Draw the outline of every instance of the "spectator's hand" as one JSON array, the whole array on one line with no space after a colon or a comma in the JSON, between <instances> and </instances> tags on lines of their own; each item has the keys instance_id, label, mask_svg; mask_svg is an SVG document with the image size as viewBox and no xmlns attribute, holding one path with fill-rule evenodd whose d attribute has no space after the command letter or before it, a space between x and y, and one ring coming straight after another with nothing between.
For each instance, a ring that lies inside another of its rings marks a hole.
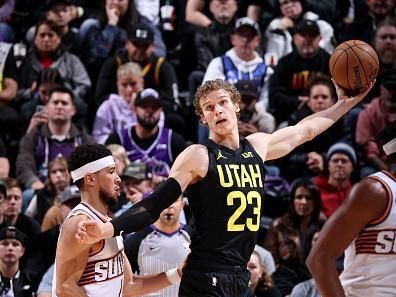
<instances>
[{"instance_id":1,"label":"spectator's hand","mask_svg":"<svg viewBox=\"0 0 396 297\"><path fill-rule=\"evenodd\" d=\"M119 14L120 14L118 9L112 6L113 5L106 4L106 12L108 19L108 24L110 25L117 26L117 25L119 21Z\"/></svg>"},{"instance_id":2,"label":"spectator's hand","mask_svg":"<svg viewBox=\"0 0 396 297\"><path fill-rule=\"evenodd\" d=\"M282 30L286 30L294 26L294 24L293 20L287 17L283 17L279 23L279 25L278 29Z\"/></svg>"},{"instance_id":3,"label":"spectator's hand","mask_svg":"<svg viewBox=\"0 0 396 297\"><path fill-rule=\"evenodd\" d=\"M128 187L128 190L126 194L126 198L131 202L134 204L142 200L143 196L143 193L138 190L137 188L133 187Z\"/></svg>"},{"instance_id":4,"label":"spectator's hand","mask_svg":"<svg viewBox=\"0 0 396 297\"><path fill-rule=\"evenodd\" d=\"M251 134L255 133L259 132L258 131L257 127L252 124L248 123L239 122L238 127L239 133L240 135L245 137Z\"/></svg>"},{"instance_id":5,"label":"spectator's hand","mask_svg":"<svg viewBox=\"0 0 396 297\"><path fill-rule=\"evenodd\" d=\"M35 190L39 190L43 188L44 188L45 184L44 186L44 183L39 180L37 181L35 181L31 186L31 188Z\"/></svg>"},{"instance_id":6,"label":"spectator's hand","mask_svg":"<svg viewBox=\"0 0 396 297\"><path fill-rule=\"evenodd\" d=\"M323 156L320 154L316 152L311 152L307 154L307 160L306 164L309 170L310 170L317 174L323 172L324 168L324 163Z\"/></svg>"},{"instance_id":7,"label":"spectator's hand","mask_svg":"<svg viewBox=\"0 0 396 297\"><path fill-rule=\"evenodd\" d=\"M31 119L26 133L30 132L33 128L41 124L45 124L48 123L48 116L47 112L44 111L40 112L35 112Z\"/></svg>"}]
</instances>

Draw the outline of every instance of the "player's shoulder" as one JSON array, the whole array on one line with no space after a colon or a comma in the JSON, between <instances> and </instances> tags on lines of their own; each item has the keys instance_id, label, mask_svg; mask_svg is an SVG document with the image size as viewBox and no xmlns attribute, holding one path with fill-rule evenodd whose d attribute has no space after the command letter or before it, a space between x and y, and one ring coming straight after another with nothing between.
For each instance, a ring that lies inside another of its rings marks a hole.
<instances>
[{"instance_id":1,"label":"player's shoulder","mask_svg":"<svg viewBox=\"0 0 396 297\"><path fill-rule=\"evenodd\" d=\"M208 155L208 152L207 147L201 144L193 144L189 146L180 154L180 156L191 159L189 160L194 160L194 159L198 160L206 157L207 159Z\"/></svg>"}]
</instances>

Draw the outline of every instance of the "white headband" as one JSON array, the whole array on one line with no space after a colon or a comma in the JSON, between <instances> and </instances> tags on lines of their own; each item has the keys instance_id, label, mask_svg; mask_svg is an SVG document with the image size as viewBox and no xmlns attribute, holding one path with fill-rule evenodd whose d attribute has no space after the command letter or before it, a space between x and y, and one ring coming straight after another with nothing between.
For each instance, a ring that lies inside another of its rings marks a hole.
<instances>
[{"instance_id":1,"label":"white headband","mask_svg":"<svg viewBox=\"0 0 396 297\"><path fill-rule=\"evenodd\" d=\"M94 161L86 164L79 168L73 171L71 171L71 176L74 182L82 178L87 174L90 173L94 173L102 169L115 164L113 157L110 155Z\"/></svg>"},{"instance_id":2,"label":"white headband","mask_svg":"<svg viewBox=\"0 0 396 297\"><path fill-rule=\"evenodd\" d=\"M395 138L383 145L383 149L386 155L389 155L393 153L396 153L396 138Z\"/></svg>"}]
</instances>

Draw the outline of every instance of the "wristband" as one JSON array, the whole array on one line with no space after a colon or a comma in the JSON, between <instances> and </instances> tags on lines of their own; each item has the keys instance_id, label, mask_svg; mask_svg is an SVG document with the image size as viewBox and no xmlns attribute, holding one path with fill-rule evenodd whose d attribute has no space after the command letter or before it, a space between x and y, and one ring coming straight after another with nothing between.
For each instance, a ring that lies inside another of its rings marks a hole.
<instances>
[{"instance_id":1,"label":"wristband","mask_svg":"<svg viewBox=\"0 0 396 297\"><path fill-rule=\"evenodd\" d=\"M177 270L177 268L172 268L174 269L167 270L165 273L168 281L172 284L174 284L180 282L181 278Z\"/></svg>"}]
</instances>

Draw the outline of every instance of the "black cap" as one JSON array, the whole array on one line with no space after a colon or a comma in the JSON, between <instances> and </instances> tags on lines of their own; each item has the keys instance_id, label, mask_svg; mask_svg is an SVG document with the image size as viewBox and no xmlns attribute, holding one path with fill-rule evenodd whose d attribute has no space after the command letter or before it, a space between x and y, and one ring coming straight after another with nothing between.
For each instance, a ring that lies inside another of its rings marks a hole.
<instances>
[{"instance_id":1,"label":"black cap","mask_svg":"<svg viewBox=\"0 0 396 297\"><path fill-rule=\"evenodd\" d=\"M155 90L151 88L147 88L138 93L135 100L135 106L138 106L142 104L143 102L150 101L154 102L160 106L161 106L161 104L158 92Z\"/></svg>"},{"instance_id":2,"label":"black cap","mask_svg":"<svg viewBox=\"0 0 396 297\"><path fill-rule=\"evenodd\" d=\"M59 4L72 5L71 1L69 0L47 0L45 7L45 9L46 11L51 9L55 4Z\"/></svg>"},{"instance_id":3,"label":"black cap","mask_svg":"<svg viewBox=\"0 0 396 297\"><path fill-rule=\"evenodd\" d=\"M151 179L152 175L146 164L141 162L133 162L129 164L128 164L124 171L122 176L132 178L138 180L142 180Z\"/></svg>"},{"instance_id":4,"label":"black cap","mask_svg":"<svg viewBox=\"0 0 396 297\"><path fill-rule=\"evenodd\" d=\"M77 186L73 185L65 188L60 198L60 203L62 204L67 202L73 199L77 199L77 198L81 199L81 194Z\"/></svg>"},{"instance_id":5,"label":"black cap","mask_svg":"<svg viewBox=\"0 0 396 297\"><path fill-rule=\"evenodd\" d=\"M244 17L242 18L238 18L240 19L236 20L235 25L234 32L238 31L240 28L245 27L249 27L253 29L256 33L258 35L260 35L260 31L258 23L252 19L248 17Z\"/></svg>"},{"instance_id":6,"label":"black cap","mask_svg":"<svg viewBox=\"0 0 396 297\"><path fill-rule=\"evenodd\" d=\"M7 191L6 186L4 182L0 180L0 194L1 192L4 196L5 198L7 195Z\"/></svg>"},{"instance_id":7,"label":"black cap","mask_svg":"<svg viewBox=\"0 0 396 297\"><path fill-rule=\"evenodd\" d=\"M151 28L144 24L140 23L136 23L131 26L128 31L128 39L132 42L141 42L152 43L154 40L154 33Z\"/></svg>"},{"instance_id":8,"label":"black cap","mask_svg":"<svg viewBox=\"0 0 396 297\"><path fill-rule=\"evenodd\" d=\"M245 96L256 97L258 96L258 92L256 84L251 80L239 80L235 85L235 86L239 92L240 92L241 96Z\"/></svg>"},{"instance_id":9,"label":"black cap","mask_svg":"<svg viewBox=\"0 0 396 297\"><path fill-rule=\"evenodd\" d=\"M296 24L293 31L295 35L297 33L303 35L307 34L311 36L315 36L315 37L320 35L320 30L318 25L316 21L304 19L302 19Z\"/></svg>"},{"instance_id":10,"label":"black cap","mask_svg":"<svg viewBox=\"0 0 396 297\"><path fill-rule=\"evenodd\" d=\"M390 70L384 71L381 75L379 79L380 83L381 84L386 87L391 88L396 88L396 69L392 69Z\"/></svg>"},{"instance_id":11,"label":"black cap","mask_svg":"<svg viewBox=\"0 0 396 297\"><path fill-rule=\"evenodd\" d=\"M24 233L14 226L9 226L2 228L0 231L0 240L9 239L13 239L17 240L24 246L26 246L27 242L27 237Z\"/></svg>"}]
</instances>

